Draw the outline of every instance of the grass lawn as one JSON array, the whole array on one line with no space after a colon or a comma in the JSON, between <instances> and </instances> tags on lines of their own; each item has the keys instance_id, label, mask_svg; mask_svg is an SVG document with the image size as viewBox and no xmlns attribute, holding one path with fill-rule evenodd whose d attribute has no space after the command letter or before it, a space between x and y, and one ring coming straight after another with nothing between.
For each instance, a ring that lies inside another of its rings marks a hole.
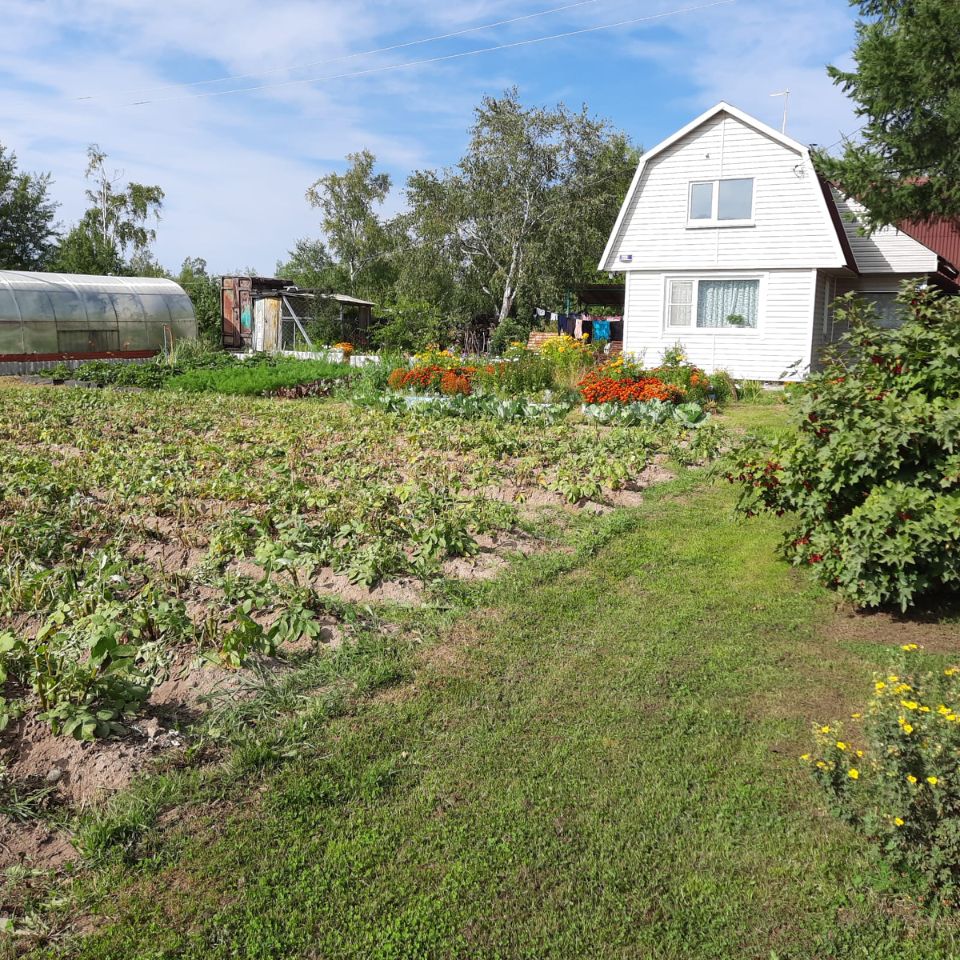
<instances>
[{"instance_id":1,"label":"grass lawn","mask_svg":"<svg viewBox=\"0 0 960 960\"><path fill-rule=\"evenodd\" d=\"M740 525L730 515L735 491L688 473L648 492L641 508L600 517L580 536L576 550L526 558L495 582L470 585L464 608L408 614L404 626L422 641L390 648L403 681L379 690L338 719L306 712L289 758L263 750L228 795L197 797L136 864L110 864L79 883L76 895L93 918L91 935L63 952L89 958L652 958L923 958L960 956L956 922L930 919L916 909L860 837L833 817L797 756L807 748L809 724L855 710L889 644L839 641L831 632L835 600L773 555L780 525L771 518Z\"/></svg>"}]
</instances>

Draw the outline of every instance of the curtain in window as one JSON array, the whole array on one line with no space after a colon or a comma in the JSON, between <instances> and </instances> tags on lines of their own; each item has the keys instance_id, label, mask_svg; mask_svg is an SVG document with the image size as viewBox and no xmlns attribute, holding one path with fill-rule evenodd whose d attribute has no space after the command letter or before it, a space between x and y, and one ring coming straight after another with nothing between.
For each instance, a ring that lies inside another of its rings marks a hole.
<instances>
[{"instance_id":1,"label":"curtain in window","mask_svg":"<svg viewBox=\"0 0 960 960\"><path fill-rule=\"evenodd\" d=\"M697 326L704 328L715 328L736 327L755 328L757 324L759 289L759 280L700 280L698 289ZM730 316L743 317L743 322L727 322Z\"/></svg>"}]
</instances>

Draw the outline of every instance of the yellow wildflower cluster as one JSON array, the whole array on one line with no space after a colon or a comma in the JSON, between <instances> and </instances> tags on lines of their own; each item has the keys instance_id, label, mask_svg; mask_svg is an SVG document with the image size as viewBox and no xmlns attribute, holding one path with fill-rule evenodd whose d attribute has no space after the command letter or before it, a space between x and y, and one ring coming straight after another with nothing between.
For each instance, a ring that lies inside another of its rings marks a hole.
<instances>
[{"instance_id":1,"label":"yellow wildflower cluster","mask_svg":"<svg viewBox=\"0 0 960 960\"><path fill-rule=\"evenodd\" d=\"M540 351L546 355L563 354L584 354L590 351L586 333L579 339L565 333L545 339L540 345Z\"/></svg>"}]
</instances>

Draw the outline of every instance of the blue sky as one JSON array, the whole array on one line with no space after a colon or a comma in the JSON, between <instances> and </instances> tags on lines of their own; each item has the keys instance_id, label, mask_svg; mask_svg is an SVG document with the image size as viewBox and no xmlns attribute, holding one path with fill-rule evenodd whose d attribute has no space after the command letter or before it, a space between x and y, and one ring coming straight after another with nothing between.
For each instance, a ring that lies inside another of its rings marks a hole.
<instances>
[{"instance_id":1,"label":"blue sky","mask_svg":"<svg viewBox=\"0 0 960 960\"><path fill-rule=\"evenodd\" d=\"M346 153L368 147L395 180L390 209L403 206L402 185L411 169L454 164L465 145L474 107L481 97L516 84L525 103L586 105L648 148L722 98L779 127L782 103L768 94L791 89L788 133L805 142L831 143L857 126L849 102L826 78L825 63L849 63L855 20L847 0L737 0L705 8L709 0L590 0L571 8L437 42L372 55L343 57L565 6L574 0L222 0L83 0L3 0L4 29L0 34L0 142L17 152L22 168L52 172L62 221L67 225L82 213L86 145L96 141L125 178L161 185L168 195L155 249L161 264L176 269L186 255L203 256L216 273L251 267L268 274L298 237L318 235L317 217L303 198L308 184L331 169L341 169ZM395 65L659 14L660 19L472 56L399 69ZM252 85L261 89L216 96L198 96ZM359 76L303 82L363 70L378 71ZM241 81L209 82L240 74L253 74Z\"/></svg>"}]
</instances>

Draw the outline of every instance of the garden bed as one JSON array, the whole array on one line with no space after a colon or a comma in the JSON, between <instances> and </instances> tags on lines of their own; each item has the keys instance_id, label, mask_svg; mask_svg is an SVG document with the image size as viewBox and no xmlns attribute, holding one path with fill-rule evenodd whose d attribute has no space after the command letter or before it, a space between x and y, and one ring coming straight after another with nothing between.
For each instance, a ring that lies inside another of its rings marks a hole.
<instances>
[{"instance_id":1,"label":"garden bed","mask_svg":"<svg viewBox=\"0 0 960 960\"><path fill-rule=\"evenodd\" d=\"M95 802L168 754L190 747L213 701L236 698L252 677L302 668L367 629L372 618L441 601L450 581L483 582L500 574L512 557L559 546L541 534L543 509L559 513L637 505L642 487L667 475L658 463L668 456L695 462L716 456L723 434L674 421L641 427L570 426L508 418L491 432L488 419L431 421L333 402L189 396L166 391L60 391L5 388L0 416L0 437L9 453L0 487L0 662L9 677L2 706L7 789L27 795L45 792L40 809L70 810ZM40 830L37 856L54 841ZM43 642L45 666L33 657ZM101 667L83 672L92 655Z\"/></svg>"}]
</instances>

